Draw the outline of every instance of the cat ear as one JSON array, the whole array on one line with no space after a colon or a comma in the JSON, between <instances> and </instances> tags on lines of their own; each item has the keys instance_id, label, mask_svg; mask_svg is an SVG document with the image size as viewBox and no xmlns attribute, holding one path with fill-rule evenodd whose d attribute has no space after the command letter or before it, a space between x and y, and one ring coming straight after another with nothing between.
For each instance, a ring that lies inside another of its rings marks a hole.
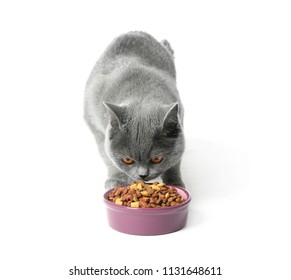
<instances>
[{"instance_id":1,"label":"cat ear","mask_svg":"<svg viewBox=\"0 0 291 280\"><path fill-rule=\"evenodd\" d=\"M110 114L110 122L112 126L117 126L121 127L124 111L122 107L111 103L105 102L103 102L103 103L108 110L108 111Z\"/></svg>"},{"instance_id":2,"label":"cat ear","mask_svg":"<svg viewBox=\"0 0 291 280\"><path fill-rule=\"evenodd\" d=\"M168 110L166 114L165 115L163 122L163 130L167 137L174 138L178 137L178 135L181 131L181 127L179 119L179 114L178 116L179 110L179 105L178 103L174 103L170 105Z\"/></svg>"}]
</instances>

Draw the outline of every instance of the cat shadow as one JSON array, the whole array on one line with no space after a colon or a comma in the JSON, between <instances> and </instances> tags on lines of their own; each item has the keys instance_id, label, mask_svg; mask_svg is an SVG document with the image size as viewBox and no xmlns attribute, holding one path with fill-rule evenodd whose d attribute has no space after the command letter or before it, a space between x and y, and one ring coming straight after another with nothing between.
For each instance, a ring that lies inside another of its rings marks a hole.
<instances>
[{"instance_id":1,"label":"cat shadow","mask_svg":"<svg viewBox=\"0 0 291 280\"><path fill-rule=\"evenodd\" d=\"M189 214L187 227L197 226L205 220L202 210L205 211L205 205L211 205L211 200L218 200L231 195L236 195L242 187L246 185L248 181L249 175L248 161L246 155L241 149L227 144L193 139L189 139L186 144L186 149L183 156L181 170L186 189L190 192L192 199L189 208Z\"/></svg>"}]
</instances>

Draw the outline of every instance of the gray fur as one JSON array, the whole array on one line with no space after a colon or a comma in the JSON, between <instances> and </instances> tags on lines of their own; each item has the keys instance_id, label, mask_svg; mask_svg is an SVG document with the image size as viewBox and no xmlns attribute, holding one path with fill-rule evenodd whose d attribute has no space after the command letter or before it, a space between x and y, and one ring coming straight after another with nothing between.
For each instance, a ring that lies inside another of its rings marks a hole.
<instances>
[{"instance_id":1,"label":"gray fur","mask_svg":"<svg viewBox=\"0 0 291 280\"><path fill-rule=\"evenodd\" d=\"M108 189L118 185L125 185L130 183L134 180L141 180L140 175L144 175L146 181L154 179L160 175L165 183L184 187L180 172L180 163L184 148L184 139L182 126L183 120L183 109L176 86L176 75L172 49L169 43L165 40L160 43L147 33L141 32L130 32L114 39L97 62L91 73L86 86L84 109L84 117L95 137L100 153L108 168L108 178L104 185ZM160 163L151 163L150 158L155 156L163 156L164 160ZM121 161L124 157L134 159L135 163L128 165Z\"/></svg>"}]
</instances>

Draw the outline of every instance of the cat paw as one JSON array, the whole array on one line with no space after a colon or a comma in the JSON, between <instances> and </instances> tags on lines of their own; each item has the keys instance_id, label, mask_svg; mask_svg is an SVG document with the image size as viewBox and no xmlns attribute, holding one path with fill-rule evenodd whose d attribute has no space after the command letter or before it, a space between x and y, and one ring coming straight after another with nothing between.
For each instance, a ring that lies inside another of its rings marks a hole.
<instances>
[{"instance_id":1,"label":"cat paw","mask_svg":"<svg viewBox=\"0 0 291 280\"><path fill-rule=\"evenodd\" d=\"M115 187L128 185L131 183L129 182L124 180L112 179L107 179L105 182L105 189L108 190L115 188Z\"/></svg>"},{"instance_id":2,"label":"cat paw","mask_svg":"<svg viewBox=\"0 0 291 280\"><path fill-rule=\"evenodd\" d=\"M170 185L177 186L182 188L186 188L184 183L181 181L179 182L170 183L172 184Z\"/></svg>"},{"instance_id":3,"label":"cat paw","mask_svg":"<svg viewBox=\"0 0 291 280\"><path fill-rule=\"evenodd\" d=\"M181 180L174 180L176 181L168 180L163 180L163 182L167 185L175 186L183 188L186 188L184 182Z\"/></svg>"}]
</instances>

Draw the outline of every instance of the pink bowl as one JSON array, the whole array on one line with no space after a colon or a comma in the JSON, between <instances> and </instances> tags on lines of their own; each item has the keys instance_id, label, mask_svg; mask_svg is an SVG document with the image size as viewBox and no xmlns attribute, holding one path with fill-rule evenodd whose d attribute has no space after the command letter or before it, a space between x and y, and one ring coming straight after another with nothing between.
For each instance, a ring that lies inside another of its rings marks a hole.
<instances>
[{"instance_id":1,"label":"pink bowl","mask_svg":"<svg viewBox=\"0 0 291 280\"><path fill-rule=\"evenodd\" d=\"M115 204L108 200L108 195L112 190L107 191L104 195L104 201L106 205L109 225L116 230L125 233L139 235L155 235L164 234L180 230L186 225L188 213L188 207L191 200L190 192L182 188L174 186L178 192L185 200L184 202L176 206L160 208L133 208Z\"/></svg>"}]
</instances>

